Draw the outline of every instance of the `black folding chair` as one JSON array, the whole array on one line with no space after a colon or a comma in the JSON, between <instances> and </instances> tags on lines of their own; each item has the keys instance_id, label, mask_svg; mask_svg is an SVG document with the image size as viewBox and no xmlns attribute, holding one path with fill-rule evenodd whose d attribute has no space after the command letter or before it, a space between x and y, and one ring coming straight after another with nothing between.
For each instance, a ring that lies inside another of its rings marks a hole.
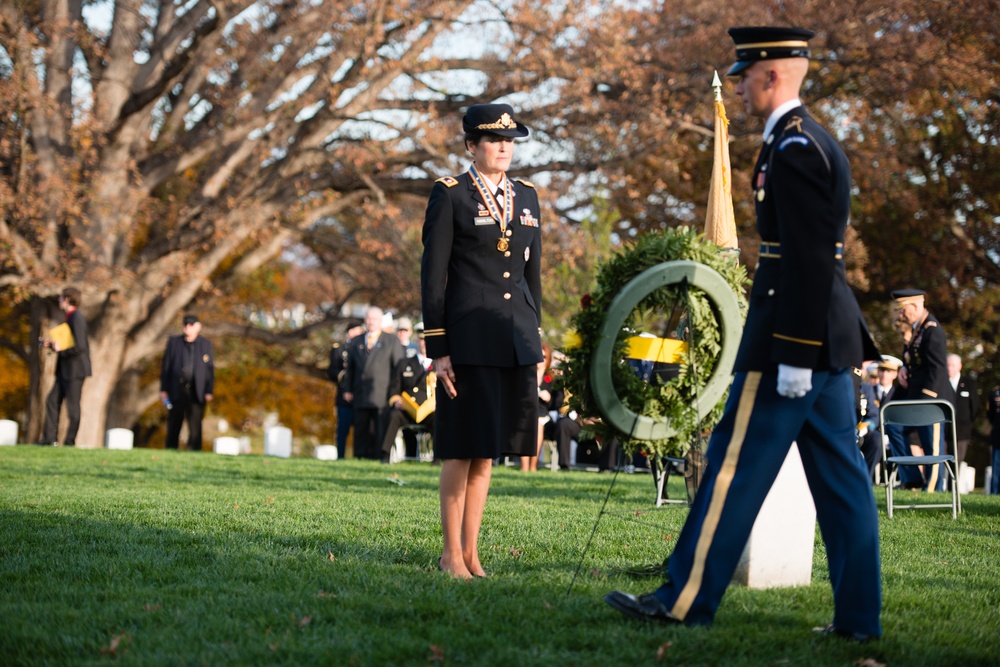
<instances>
[{"instance_id":1,"label":"black folding chair","mask_svg":"<svg viewBox=\"0 0 1000 667\"><path fill-rule=\"evenodd\" d=\"M951 442L956 442L954 408L949 401L934 399L893 400L880 408L880 429L884 444L886 440L886 427L893 424L902 427L920 427L938 424L949 424L952 432ZM932 503L901 505L894 509L931 508L951 507L954 520L961 511L960 498L958 491L955 456L950 454L914 456L887 456L883 445L883 466L889 473L886 485L887 515L891 520L894 512L893 493L899 466L931 466L943 463L949 477L952 500L951 504ZM942 437L942 444L946 440Z\"/></svg>"}]
</instances>

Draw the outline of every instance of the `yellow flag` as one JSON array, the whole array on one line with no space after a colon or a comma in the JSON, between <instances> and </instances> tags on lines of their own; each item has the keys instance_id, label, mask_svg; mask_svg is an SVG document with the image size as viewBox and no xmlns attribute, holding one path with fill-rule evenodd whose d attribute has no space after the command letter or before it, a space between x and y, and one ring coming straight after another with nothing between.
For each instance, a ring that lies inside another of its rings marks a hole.
<instances>
[{"instance_id":1,"label":"yellow flag","mask_svg":"<svg viewBox=\"0 0 1000 667\"><path fill-rule=\"evenodd\" d=\"M713 166L705 224L705 237L721 248L738 249L738 244L732 198L731 168L729 150L729 136L728 127L729 123L721 96L721 83L716 72L713 84L716 90L715 109L715 130Z\"/></svg>"}]
</instances>

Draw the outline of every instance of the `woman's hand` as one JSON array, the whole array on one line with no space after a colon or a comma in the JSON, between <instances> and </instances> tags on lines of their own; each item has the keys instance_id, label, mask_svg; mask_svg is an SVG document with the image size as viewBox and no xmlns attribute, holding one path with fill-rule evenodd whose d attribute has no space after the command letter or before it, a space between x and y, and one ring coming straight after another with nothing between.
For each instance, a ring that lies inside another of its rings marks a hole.
<instances>
[{"instance_id":1,"label":"woman's hand","mask_svg":"<svg viewBox=\"0 0 1000 667\"><path fill-rule=\"evenodd\" d=\"M445 391L450 398L454 398L458 395L455 386L455 374L451 363L450 356L444 356L433 360L433 367L437 375L438 379L444 387Z\"/></svg>"}]
</instances>

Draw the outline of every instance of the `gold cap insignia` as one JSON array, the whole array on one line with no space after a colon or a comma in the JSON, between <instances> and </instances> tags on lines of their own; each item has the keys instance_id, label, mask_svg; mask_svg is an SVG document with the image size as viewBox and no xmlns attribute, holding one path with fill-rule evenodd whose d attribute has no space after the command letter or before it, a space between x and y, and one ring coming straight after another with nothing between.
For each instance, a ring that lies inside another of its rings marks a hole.
<instances>
[{"instance_id":1,"label":"gold cap insignia","mask_svg":"<svg viewBox=\"0 0 1000 667\"><path fill-rule=\"evenodd\" d=\"M480 124L476 126L476 130L517 129L517 124L513 120L509 114L505 112L501 116L499 120L495 122L486 124Z\"/></svg>"}]
</instances>

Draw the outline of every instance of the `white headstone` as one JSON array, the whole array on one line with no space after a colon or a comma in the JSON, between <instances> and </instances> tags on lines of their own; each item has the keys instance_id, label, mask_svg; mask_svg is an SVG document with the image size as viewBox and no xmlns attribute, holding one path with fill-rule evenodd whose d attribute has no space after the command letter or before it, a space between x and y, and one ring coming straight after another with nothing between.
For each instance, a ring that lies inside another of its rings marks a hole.
<instances>
[{"instance_id":1,"label":"white headstone","mask_svg":"<svg viewBox=\"0 0 1000 667\"><path fill-rule=\"evenodd\" d=\"M286 458L290 458L292 446L292 432L289 428L281 426L274 426L265 430L264 455Z\"/></svg>"},{"instance_id":2,"label":"white headstone","mask_svg":"<svg viewBox=\"0 0 1000 667\"><path fill-rule=\"evenodd\" d=\"M992 483L993 467L988 465L985 469L985 495L991 495Z\"/></svg>"},{"instance_id":3,"label":"white headstone","mask_svg":"<svg viewBox=\"0 0 1000 667\"><path fill-rule=\"evenodd\" d=\"M134 434L131 429L121 428L114 428L106 430L105 445L106 449L129 450L133 449Z\"/></svg>"},{"instance_id":4,"label":"white headstone","mask_svg":"<svg viewBox=\"0 0 1000 667\"><path fill-rule=\"evenodd\" d=\"M10 420L4 419L0 421L0 446L17 445L19 426L17 422Z\"/></svg>"},{"instance_id":5,"label":"white headstone","mask_svg":"<svg viewBox=\"0 0 1000 667\"><path fill-rule=\"evenodd\" d=\"M970 494L975 488L975 468L970 467L964 461L959 465L958 482L958 489L960 494Z\"/></svg>"},{"instance_id":6,"label":"white headstone","mask_svg":"<svg viewBox=\"0 0 1000 667\"><path fill-rule=\"evenodd\" d=\"M805 475L797 445L793 443L775 481L764 502L734 576L734 582L758 589L787 586L808 585L811 581L815 537L816 511Z\"/></svg>"},{"instance_id":7,"label":"white headstone","mask_svg":"<svg viewBox=\"0 0 1000 667\"><path fill-rule=\"evenodd\" d=\"M229 455L239 455L240 443L238 438L229 436L222 436L214 438L213 447L213 451L218 454Z\"/></svg>"},{"instance_id":8,"label":"white headstone","mask_svg":"<svg viewBox=\"0 0 1000 667\"><path fill-rule=\"evenodd\" d=\"M405 460L405 443L403 435L403 429L398 429L394 442L389 454L389 464L395 464Z\"/></svg>"},{"instance_id":9,"label":"white headstone","mask_svg":"<svg viewBox=\"0 0 1000 667\"><path fill-rule=\"evenodd\" d=\"M320 445L315 447L314 454L316 459L321 460L338 460L338 451L336 445Z\"/></svg>"},{"instance_id":10,"label":"white headstone","mask_svg":"<svg viewBox=\"0 0 1000 667\"><path fill-rule=\"evenodd\" d=\"M240 436L239 439L240 446L239 447L239 454L250 454L252 451L252 445L250 436Z\"/></svg>"}]
</instances>

